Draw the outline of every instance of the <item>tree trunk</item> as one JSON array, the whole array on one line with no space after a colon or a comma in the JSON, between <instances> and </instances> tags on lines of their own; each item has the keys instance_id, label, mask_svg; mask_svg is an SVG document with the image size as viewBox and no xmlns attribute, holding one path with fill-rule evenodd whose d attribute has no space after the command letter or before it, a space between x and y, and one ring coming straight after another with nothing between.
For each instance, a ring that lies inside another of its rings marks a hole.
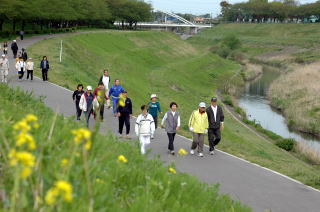
<instances>
[{"instance_id":1,"label":"tree trunk","mask_svg":"<svg viewBox=\"0 0 320 212\"><path fill-rule=\"evenodd\" d=\"M0 31L4 30L3 29L3 26L4 20L1 19L0 22Z\"/></svg>"},{"instance_id":2,"label":"tree trunk","mask_svg":"<svg viewBox=\"0 0 320 212\"><path fill-rule=\"evenodd\" d=\"M12 29L15 34L16 32L16 20L13 20Z\"/></svg>"}]
</instances>

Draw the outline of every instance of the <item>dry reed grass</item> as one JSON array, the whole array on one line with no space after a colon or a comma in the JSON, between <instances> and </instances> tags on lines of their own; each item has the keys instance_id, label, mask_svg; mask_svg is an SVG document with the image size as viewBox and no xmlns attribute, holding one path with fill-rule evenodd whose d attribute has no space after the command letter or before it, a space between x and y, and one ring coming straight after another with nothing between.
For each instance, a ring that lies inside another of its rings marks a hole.
<instances>
[{"instance_id":1,"label":"dry reed grass","mask_svg":"<svg viewBox=\"0 0 320 212\"><path fill-rule=\"evenodd\" d=\"M295 146L295 151L303 156L309 162L314 165L320 165L320 152L319 152L308 145L306 143L302 142L297 142Z\"/></svg>"}]
</instances>

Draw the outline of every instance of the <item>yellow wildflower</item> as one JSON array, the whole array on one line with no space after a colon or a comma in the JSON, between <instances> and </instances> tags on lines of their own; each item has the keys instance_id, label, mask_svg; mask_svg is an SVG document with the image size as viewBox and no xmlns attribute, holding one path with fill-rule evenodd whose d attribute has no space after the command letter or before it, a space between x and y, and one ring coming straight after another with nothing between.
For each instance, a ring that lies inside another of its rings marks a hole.
<instances>
[{"instance_id":1,"label":"yellow wildflower","mask_svg":"<svg viewBox=\"0 0 320 212\"><path fill-rule=\"evenodd\" d=\"M121 155L118 156L118 161L123 163L127 163L128 161L125 156Z\"/></svg>"},{"instance_id":2,"label":"yellow wildflower","mask_svg":"<svg viewBox=\"0 0 320 212\"><path fill-rule=\"evenodd\" d=\"M92 141L90 140L88 140L85 144L85 146L84 146L86 150L90 150L92 145Z\"/></svg>"},{"instance_id":3,"label":"yellow wildflower","mask_svg":"<svg viewBox=\"0 0 320 212\"><path fill-rule=\"evenodd\" d=\"M170 167L168 170L170 173L175 174L176 174L176 170L174 168Z\"/></svg>"},{"instance_id":4,"label":"yellow wildflower","mask_svg":"<svg viewBox=\"0 0 320 212\"><path fill-rule=\"evenodd\" d=\"M186 150L182 148L177 152L181 155L187 155L188 154Z\"/></svg>"},{"instance_id":5,"label":"yellow wildflower","mask_svg":"<svg viewBox=\"0 0 320 212\"><path fill-rule=\"evenodd\" d=\"M56 201L59 196L61 196L65 202L71 202L72 200L72 187L70 183L66 181L60 180L55 183L54 187L49 190L48 191L45 197L45 200L48 205L53 205Z\"/></svg>"},{"instance_id":6,"label":"yellow wildflower","mask_svg":"<svg viewBox=\"0 0 320 212\"><path fill-rule=\"evenodd\" d=\"M23 133L18 134L16 137L16 146L20 147L21 146L25 144L26 143L28 143L28 149L30 150L34 150L36 147L36 143L34 139L30 134L22 132Z\"/></svg>"},{"instance_id":7,"label":"yellow wildflower","mask_svg":"<svg viewBox=\"0 0 320 212\"><path fill-rule=\"evenodd\" d=\"M26 178L30 176L32 172L32 169L27 167L26 167L24 168L23 168L20 174L21 178Z\"/></svg>"},{"instance_id":8,"label":"yellow wildflower","mask_svg":"<svg viewBox=\"0 0 320 212\"><path fill-rule=\"evenodd\" d=\"M95 182L96 180L96 183L103 183L103 182L100 178L96 178Z\"/></svg>"},{"instance_id":9,"label":"yellow wildflower","mask_svg":"<svg viewBox=\"0 0 320 212\"><path fill-rule=\"evenodd\" d=\"M74 140L75 143L79 143L84 140L86 141L91 139L91 131L87 129L81 128L79 129L70 131L73 132L71 133L75 135Z\"/></svg>"},{"instance_id":10,"label":"yellow wildflower","mask_svg":"<svg viewBox=\"0 0 320 212\"><path fill-rule=\"evenodd\" d=\"M69 160L68 159L64 159L60 161L62 162L59 164L63 167L65 167L69 164Z\"/></svg>"},{"instance_id":11,"label":"yellow wildflower","mask_svg":"<svg viewBox=\"0 0 320 212\"><path fill-rule=\"evenodd\" d=\"M32 114L28 114L25 118L26 121L29 122L34 122L38 121L38 118L34 115Z\"/></svg>"},{"instance_id":12,"label":"yellow wildflower","mask_svg":"<svg viewBox=\"0 0 320 212\"><path fill-rule=\"evenodd\" d=\"M30 130L31 128L31 127L27 122L26 120L22 120L13 125L13 129L17 131L19 130L23 132L26 132Z\"/></svg>"}]
</instances>

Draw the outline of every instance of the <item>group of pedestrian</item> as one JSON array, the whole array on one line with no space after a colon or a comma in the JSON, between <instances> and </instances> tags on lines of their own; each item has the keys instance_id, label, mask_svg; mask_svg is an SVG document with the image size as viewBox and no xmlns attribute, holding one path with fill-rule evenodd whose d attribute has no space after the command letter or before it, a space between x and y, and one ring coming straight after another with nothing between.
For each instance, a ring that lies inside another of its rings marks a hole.
<instances>
[{"instance_id":1,"label":"group of pedestrian","mask_svg":"<svg viewBox=\"0 0 320 212\"><path fill-rule=\"evenodd\" d=\"M103 121L104 115L104 111L105 105L109 110L110 106L110 98L112 101L113 116L118 117L119 124L118 129L119 136L125 138L129 139L130 129L130 120L132 116L132 100L128 97L128 93L121 85L119 79L114 80L114 84L109 88L111 79L108 70L104 70L102 75L99 80L98 87L93 90L91 85L87 87L85 92L82 84L78 85L72 96L75 103L77 120L79 120L83 111L87 126L89 126L89 120L92 114L95 120ZM191 147L190 154L194 156L196 149L199 157L203 157L204 138L207 133L210 147L209 154L214 155L215 146L221 141L221 131L224 127L224 115L221 107L217 105L217 97L211 98L211 104L207 109L205 103L201 102L197 110L193 111L190 117L188 125L193 137L193 141ZM141 113L137 118L135 122L135 133L139 139L141 153L145 155L147 146L153 138L158 125L158 115L163 113L156 94L152 94L148 103L141 106ZM179 131L181 124L181 119L180 114L177 110L179 105L175 102L171 102L168 110L164 115L161 122L161 127L165 129L168 139L168 150L169 154L175 155L174 142L177 131ZM123 136L124 125L126 127L125 136Z\"/></svg>"}]
</instances>

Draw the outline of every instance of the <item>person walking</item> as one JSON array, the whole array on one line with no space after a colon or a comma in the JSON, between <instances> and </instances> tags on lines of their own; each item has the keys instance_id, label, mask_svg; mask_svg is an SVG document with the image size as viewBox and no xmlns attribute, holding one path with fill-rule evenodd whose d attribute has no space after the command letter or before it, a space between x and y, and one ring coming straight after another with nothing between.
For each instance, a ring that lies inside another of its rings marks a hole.
<instances>
[{"instance_id":1,"label":"person walking","mask_svg":"<svg viewBox=\"0 0 320 212\"><path fill-rule=\"evenodd\" d=\"M42 75L43 81L48 81L48 72L50 67L49 62L46 56L43 56L43 58L40 64L40 68L42 71Z\"/></svg>"},{"instance_id":2,"label":"person walking","mask_svg":"<svg viewBox=\"0 0 320 212\"><path fill-rule=\"evenodd\" d=\"M28 58L28 53L27 55L26 49L22 48L21 55L21 56L25 62L26 62Z\"/></svg>"},{"instance_id":3,"label":"person walking","mask_svg":"<svg viewBox=\"0 0 320 212\"><path fill-rule=\"evenodd\" d=\"M3 44L3 54L7 55L8 53L8 43L5 41Z\"/></svg>"},{"instance_id":4,"label":"person walking","mask_svg":"<svg viewBox=\"0 0 320 212\"><path fill-rule=\"evenodd\" d=\"M99 82L98 87L94 89L94 91L93 93L99 104L98 108L94 112L94 116L95 120L97 116L99 113L100 120L102 123L104 116L104 108L106 100L108 99L106 95L106 90L103 82Z\"/></svg>"},{"instance_id":5,"label":"person walking","mask_svg":"<svg viewBox=\"0 0 320 212\"><path fill-rule=\"evenodd\" d=\"M16 68L18 72L18 78L19 80L23 79L24 74L26 70L26 64L23 59L24 58L20 57L18 62L16 64Z\"/></svg>"},{"instance_id":6,"label":"person walking","mask_svg":"<svg viewBox=\"0 0 320 212\"><path fill-rule=\"evenodd\" d=\"M27 78L28 80L30 75L30 79L33 80L33 75L34 65L34 61L33 63L32 58L29 58L26 64L27 76Z\"/></svg>"},{"instance_id":7,"label":"person walking","mask_svg":"<svg viewBox=\"0 0 320 212\"><path fill-rule=\"evenodd\" d=\"M24 39L24 31L22 29L19 33L21 41L22 40Z\"/></svg>"},{"instance_id":8,"label":"person walking","mask_svg":"<svg viewBox=\"0 0 320 212\"><path fill-rule=\"evenodd\" d=\"M168 147L169 153L173 155L175 154L174 147L174 141L176 133L180 128L180 122L181 124L180 115L178 111L177 113L177 107L178 107L177 103L173 102L171 102L170 105L170 110L166 112L164 117L163 118L161 123L161 127L164 128L164 123L166 123L165 128L169 141Z\"/></svg>"},{"instance_id":9,"label":"person walking","mask_svg":"<svg viewBox=\"0 0 320 212\"><path fill-rule=\"evenodd\" d=\"M148 112L148 106L146 105L142 105L141 108L142 113L138 116L136 121L135 128L135 132L138 138L139 138L141 154L145 154L146 152L146 147L149 143L150 145L150 139L153 135L155 130L155 124L152 115L151 116Z\"/></svg>"},{"instance_id":10,"label":"person walking","mask_svg":"<svg viewBox=\"0 0 320 212\"><path fill-rule=\"evenodd\" d=\"M83 111L86 118L86 124L88 128L89 126L89 122L91 114L93 114L94 110L94 96L92 92L92 88L91 86L87 86L87 89L85 93L81 96L79 104L79 108Z\"/></svg>"},{"instance_id":11,"label":"person walking","mask_svg":"<svg viewBox=\"0 0 320 212\"><path fill-rule=\"evenodd\" d=\"M19 48L18 47L16 40L13 40L12 44L11 45L11 49L13 53L14 59L17 58L17 53Z\"/></svg>"},{"instance_id":12,"label":"person walking","mask_svg":"<svg viewBox=\"0 0 320 212\"><path fill-rule=\"evenodd\" d=\"M127 91L122 91L120 99L118 105L117 109L117 113L119 120L119 133L121 138L122 136L122 134L124 125L125 123L126 129L126 134L125 138L129 139L130 127L130 119L132 115L132 103L131 99L127 97Z\"/></svg>"},{"instance_id":13,"label":"person walking","mask_svg":"<svg viewBox=\"0 0 320 212\"><path fill-rule=\"evenodd\" d=\"M7 83L7 78L9 71L9 63L8 59L7 59L5 54L2 54L0 61L0 81L3 83Z\"/></svg>"},{"instance_id":14,"label":"person walking","mask_svg":"<svg viewBox=\"0 0 320 212\"><path fill-rule=\"evenodd\" d=\"M76 110L76 114L77 120L81 120L80 119L82 112L82 111L79 106L80 100L82 96L84 93L83 89L83 85L82 84L78 84L77 88L74 92L72 96L74 103L75 101Z\"/></svg>"},{"instance_id":15,"label":"person walking","mask_svg":"<svg viewBox=\"0 0 320 212\"><path fill-rule=\"evenodd\" d=\"M106 101L107 105L108 110L110 108L110 104L109 93L108 95L109 91L109 86L111 79L110 74L109 76L109 72L106 68L103 72L103 75L100 77L99 82L99 83L103 83L104 85L104 87L106 91L107 103Z\"/></svg>"},{"instance_id":16,"label":"person walking","mask_svg":"<svg viewBox=\"0 0 320 212\"><path fill-rule=\"evenodd\" d=\"M160 104L157 100L157 96L156 94L152 94L151 96L151 100L148 104L149 108L149 112L152 116L154 120L155 125L155 129L157 129L158 123L158 113L161 113L162 115L162 111L160 105Z\"/></svg>"},{"instance_id":17,"label":"person walking","mask_svg":"<svg viewBox=\"0 0 320 212\"><path fill-rule=\"evenodd\" d=\"M115 118L117 115L117 109L119 98L119 96L122 92L123 94L124 89L123 88L120 84L120 80L116 79L113 86L111 88L109 92L108 98L112 97L113 107L113 111Z\"/></svg>"},{"instance_id":18,"label":"person walking","mask_svg":"<svg viewBox=\"0 0 320 212\"><path fill-rule=\"evenodd\" d=\"M193 135L193 140L190 153L190 154L194 156L195 150L198 146L198 156L203 157L204 135L207 134L208 130L208 117L206 111L206 105L204 102L200 102L198 110L193 111L190 117L188 126Z\"/></svg>"},{"instance_id":19,"label":"person walking","mask_svg":"<svg viewBox=\"0 0 320 212\"><path fill-rule=\"evenodd\" d=\"M218 98L214 97L211 100L211 104L206 110L206 111L208 118L209 125L208 134L209 145L210 149L209 150L211 155L214 155L215 146L220 142L221 138L221 132L224 128L224 114L222 108L218 105L217 104L217 99Z\"/></svg>"}]
</instances>

